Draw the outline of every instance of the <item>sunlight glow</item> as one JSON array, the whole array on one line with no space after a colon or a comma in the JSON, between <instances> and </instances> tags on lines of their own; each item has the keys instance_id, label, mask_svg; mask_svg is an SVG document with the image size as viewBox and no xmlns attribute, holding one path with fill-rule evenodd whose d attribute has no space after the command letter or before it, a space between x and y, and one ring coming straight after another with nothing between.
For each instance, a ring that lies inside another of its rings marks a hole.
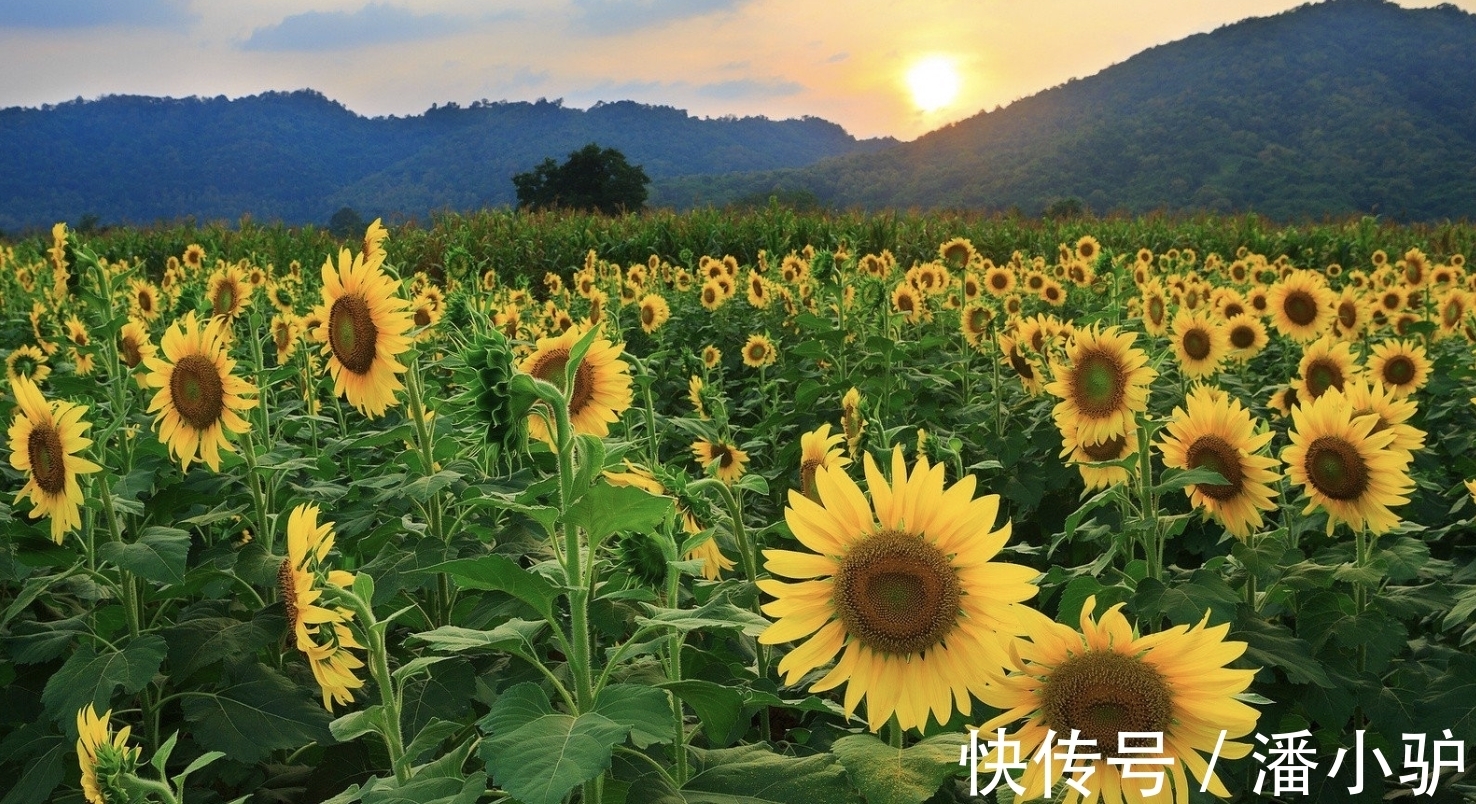
<instances>
[{"instance_id":1,"label":"sunlight glow","mask_svg":"<svg viewBox=\"0 0 1476 804\"><path fill-rule=\"evenodd\" d=\"M913 97L914 104L923 112L934 112L947 106L954 101L961 87L961 79L952 59L941 56L932 56L919 61L910 68L906 76L906 81Z\"/></svg>"}]
</instances>

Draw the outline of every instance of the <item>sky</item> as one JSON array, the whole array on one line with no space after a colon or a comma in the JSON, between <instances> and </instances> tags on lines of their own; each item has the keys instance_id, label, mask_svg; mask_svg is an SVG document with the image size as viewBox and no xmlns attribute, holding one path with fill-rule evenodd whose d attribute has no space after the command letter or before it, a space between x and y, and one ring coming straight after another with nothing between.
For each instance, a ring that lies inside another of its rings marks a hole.
<instances>
[{"instance_id":1,"label":"sky","mask_svg":"<svg viewBox=\"0 0 1476 804\"><path fill-rule=\"evenodd\" d=\"M0 108L48 104L112 94L237 97L275 90L315 89L364 116L411 115L450 101L562 99L566 106L585 108L599 101L631 100L680 108L695 116L821 117L840 124L856 137L892 136L904 140L1123 61L1141 50L1250 17L1275 14L1302 4L1303 0L618 0L93 0L0 0ZM922 61L930 66L913 87L907 76ZM1434 6L1437 0L1399 0L1406 7ZM1476 0L1457 0L1456 5L1476 13Z\"/></svg>"}]
</instances>

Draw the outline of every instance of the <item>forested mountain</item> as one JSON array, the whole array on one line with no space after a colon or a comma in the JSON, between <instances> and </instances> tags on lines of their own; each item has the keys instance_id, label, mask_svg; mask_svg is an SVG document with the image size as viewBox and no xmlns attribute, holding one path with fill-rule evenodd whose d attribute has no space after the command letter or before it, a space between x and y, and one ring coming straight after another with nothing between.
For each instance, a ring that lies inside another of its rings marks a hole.
<instances>
[{"instance_id":1,"label":"forested mountain","mask_svg":"<svg viewBox=\"0 0 1476 804\"><path fill-rule=\"evenodd\" d=\"M1329 0L1271 17L1252 19L1148 50L1091 77L1067 83L879 153L837 158L797 171L657 182L652 201L672 205L712 203L780 188L838 207L1018 209L1035 215L1059 200L1075 199L1094 211L1256 211L1278 219L1369 212L1410 219L1476 216L1476 17L1451 6L1409 10L1381 0Z\"/></svg>"},{"instance_id":2,"label":"forested mountain","mask_svg":"<svg viewBox=\"0 0 1476 804\"><path fill-rule=\"evenodd\" d=\"M837 125L817 118L776 121L760 118L697 119L678 109L623 102L600 104L588 110L565 108L558 102L480 102L465 108L451 103L410 117L365 118L311 90L236 99L115 96L31 109L0 109L0 229L9 231L94 216L102 223L148 223L185 217L234 220L247 212L258 219L324 223L341 206L351 206L363 215L423 215L429 211L514 203L512 177L549 157L560 159L590 142L618 149L654 179L691 174L797 167L839 154L885 147L891 140L857 141Z\"/></svg>"}]
</instances>

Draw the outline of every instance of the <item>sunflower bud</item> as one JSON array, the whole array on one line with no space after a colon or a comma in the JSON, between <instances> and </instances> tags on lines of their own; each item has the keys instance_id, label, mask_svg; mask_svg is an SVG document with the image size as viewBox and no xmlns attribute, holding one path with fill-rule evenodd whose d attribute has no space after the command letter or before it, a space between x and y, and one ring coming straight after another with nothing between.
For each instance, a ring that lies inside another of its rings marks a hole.
<instances>
[{"instance_id":1,"label":"sunflower bud","mask_svg":"<svg viewBox=\"0 0 1476 804\"><path fill-rule=\"evenodd\" d=\"M456 372L463 389L459 399L464 406L470 408L487 427L486 442L507 448L522 442L526 419L537 397L531 378L515 369L513 354L501 332L493 330L476 341L463 355L463 366Z\"/></svg>"}]
</instances>

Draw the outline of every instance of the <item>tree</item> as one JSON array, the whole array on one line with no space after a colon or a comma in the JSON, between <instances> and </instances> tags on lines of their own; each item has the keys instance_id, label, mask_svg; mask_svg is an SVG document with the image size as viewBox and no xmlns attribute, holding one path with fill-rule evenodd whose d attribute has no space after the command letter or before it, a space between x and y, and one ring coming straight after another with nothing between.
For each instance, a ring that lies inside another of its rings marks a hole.
<instances>
[{"instance_id":1,"label":"tree","mask_svg":"<svg viewBox=\"0 0 1476 804\"><path fill-rule=\"evenodd\" d=\"M642 210L648 194L646 186L650 180L640 166L631 166L621 152L612 148L601 149L597 144L592 143L570 154L568 160L561 165L548 157L531 172L517 174L513 178L520 210L558 207L594 211L609 215Z\"/></svg>"},{"instance_id":2,"label":"tree","mask_svg":"<svg viewBox=\"0 0 1476 804\"><path fill-rule=\"evenodd\" d=\"M328 225L330 234L339 239L350 239L361 235L367 226L357 211L350 207L345 206L339 209L331 218Z\"/></svg>"}]
</instances>

